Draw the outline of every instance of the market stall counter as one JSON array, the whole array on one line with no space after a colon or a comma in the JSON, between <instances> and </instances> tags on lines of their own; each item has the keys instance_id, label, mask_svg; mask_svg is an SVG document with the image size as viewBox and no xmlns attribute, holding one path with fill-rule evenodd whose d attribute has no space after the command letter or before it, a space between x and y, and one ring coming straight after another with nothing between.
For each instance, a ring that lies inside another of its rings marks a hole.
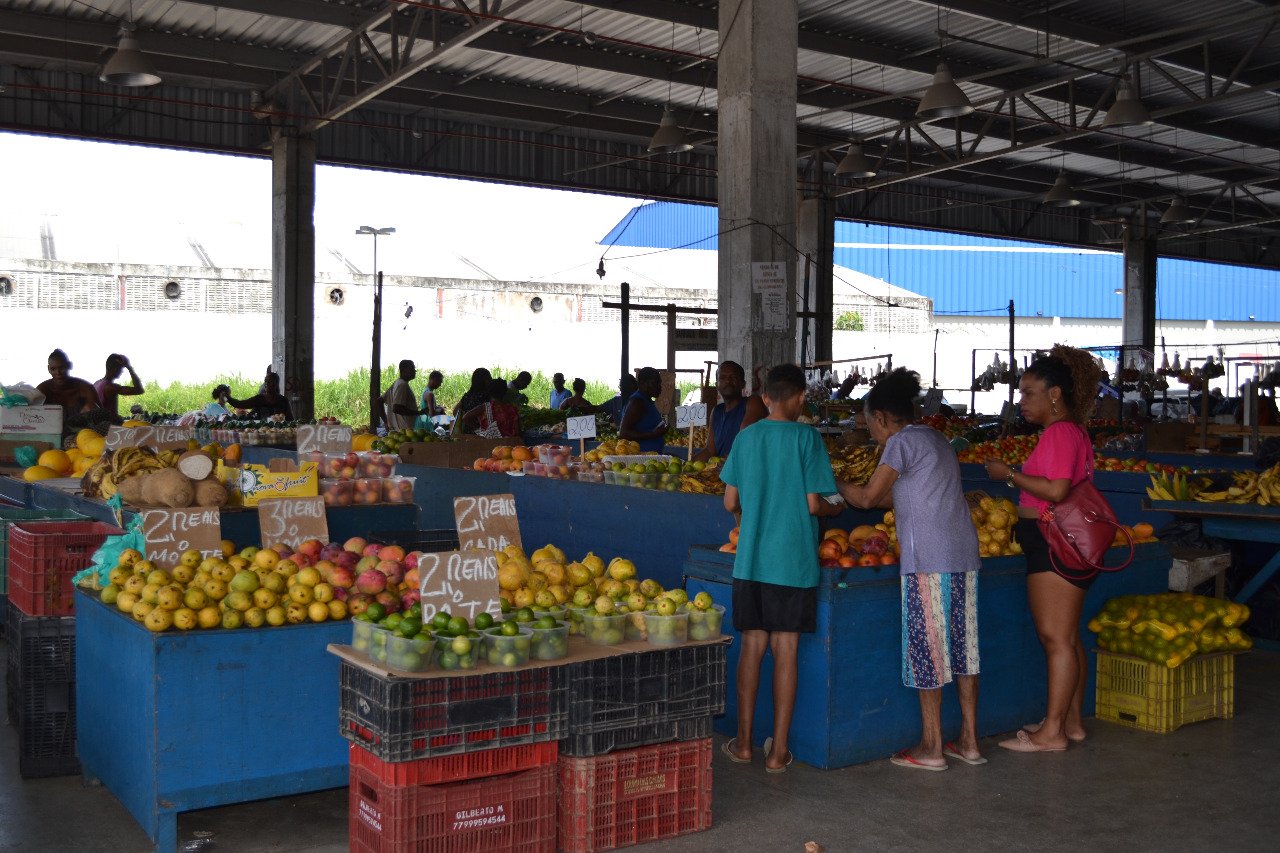
<instances>
[{"instance_id":1,"label":"market stall counter","mask_svg":"<svg viewBox=\"0 0 1280 853\"><path fill-rule=\"evenodd\" d=\"M919 741L920 720L916 695L902 684L900 584L897 565L825 571L818 592L817 631L800 638L798 695L789 744L797 760L829 770L886 757ZM1010 731L1043 718L1046 689L1044 659L1027 606L1023 557L984 558L981 570L979 616L981 673L978 728L979 737ZM1123 572L1103 574L1091 588L1083 609L1080 630L1087 649L1094 647L1094 636L1086 628L1087 620L1112 596L1165 592L1172 557L1159 542L1137 546L1133 562ZM688 594L707 591L719 602L726 602L725 631L731 627L733 555L706 546L690 549L684 569ZM752 743L758 747L772 731L772 658L766 655L761 677ZM729 735L737 733L736 666L741 643L729 646L726 715L715 722L717 730ZM958 730L959 713L953 687L946 688L943 704L944 733ZM1094 706L1095 659L1092 653L1084 709L1090 715ZM1109 560L1127 553L1113 548Z\"/></svg>"},{"instance_id":2,"label":"market stall counter","mask_svg":"<svg viewBox=\"0 0 1280 853\"><path fill-rule=\"evenodd\" d=\"M104 784L138 821L160 853L177 851L177 816L179 812L345 786L348 780L348 749L336 726L339 692L338 661L325 650L329 644L349 641L351 630L348 620L272 628L154 634L90 594L76 593L76 711L79 755L86 782Z\"/></svg>"}]
</instances>

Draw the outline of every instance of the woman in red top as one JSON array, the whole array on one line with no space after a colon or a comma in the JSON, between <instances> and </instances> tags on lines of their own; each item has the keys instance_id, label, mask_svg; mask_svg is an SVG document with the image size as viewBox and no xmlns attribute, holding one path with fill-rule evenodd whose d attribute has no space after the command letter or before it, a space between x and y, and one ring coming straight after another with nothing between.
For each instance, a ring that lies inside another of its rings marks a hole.
<instances>
[{"instance_id":1,"label":"woman in red top","mask_svg":"<svg viewBox=\"0 0 1280 853\"><path fill-rule=\"evenodd\" d=\"M491 425L496 424L503 437L517 437L520 433L518 411L514 405L504 402L508 389L506 381L502 379L493 379L489 386L489 400L462 414L458 421L458 429L463 432L488 429Z\"/></svg>"},{"instance_id":2,"label":"woman in red top","mask_svg":"<svg viewBox=\"0 0 1280 853\"><path fill-rule=\"evenodd\" d=\"M1020 409L1026 421L1044 426L1039 442L1019 472L997 459L986 460L987 475L1019 490L1019 517L1015 531L1026 558L1028 599L1037 632L1046 655L1048 690L1046 717L1041 723L1026 726L1013 738L1000 742L1001 747L1022 752L1060 751L1087 736L1080 717L1088 663L1077 630L1083 603L1091 581L1068 581L1054 570L1047 545L1036 522L1041 510L1066 498L1072 487L1093 476L1093 448L1084 425L1092 410L1102 373L1091 354L1071 347L1055 346L1049 356L1035 360L1020 380Z\"/></svg>"}]
</instances>

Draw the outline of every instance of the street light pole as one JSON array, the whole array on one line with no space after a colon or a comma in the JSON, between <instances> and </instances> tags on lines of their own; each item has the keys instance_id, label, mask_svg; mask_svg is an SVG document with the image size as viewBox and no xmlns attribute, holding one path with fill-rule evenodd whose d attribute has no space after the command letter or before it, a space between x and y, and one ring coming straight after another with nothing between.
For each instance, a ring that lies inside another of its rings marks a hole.
<instances>
[{"instance_id":1,"label":"street light pole","mask_svg":"<svg viewBox=\"0 0 1280 853\"><path fill-rule=\"evenodd\" d=\"M377 241L379 236L387 236L396 232L394 227L375 228L371 226L363 225L356 230L356 235L369 235L373 237L373 262L374 296L371 356L371 369L369 391L370 415L370 430L376 433L379 420L379 400L381 396L380 381L382 297L382 273L378 270L377 257Z\"/></svg>"}]
</instances>

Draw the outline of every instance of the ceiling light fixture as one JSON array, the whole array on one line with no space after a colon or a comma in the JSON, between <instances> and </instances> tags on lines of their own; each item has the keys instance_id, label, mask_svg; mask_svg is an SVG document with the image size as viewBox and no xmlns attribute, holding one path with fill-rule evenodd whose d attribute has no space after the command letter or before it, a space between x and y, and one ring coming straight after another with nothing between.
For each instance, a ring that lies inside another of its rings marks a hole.
<instances>
[{"instance_id":1,"label":"ceiling light fixture","mask_svg":"<svg viewBox=\"0 0 1280 853\"><path fill-rule=\"evenodd\" d=\"M650 141L647 149L649 153L658 154L665 154L686 152L694 147L683 130L677 125L674 114L670 108L665 108L658 127Z\"/></svg>"},{"instance_id":2,"label":"ceiling light fixture","mask_svg":"<svg viewBox=\"0 0 1280 853\"><path fill-rule=\"evenodd\" d=\"M930 85L920 101L915 114L915 118L928 120L963 116L974 112L974 108L965 93L954 81L949 66L944 62L939 64Z\"/></svg>"},{"instance_id":3,"label":"ceiling light fixture","mask_svg":"<svg viewBox=\"0 0 1280 853\"><path fill-rule=\"evenodd\" d=\"M850 144L846 154L836 167L835 172L836 176L845 176L856 179L866 179L873 178L877 175L877 171L863 152L861 144L854 142Z\"/></svg>"},{"instance_id":4,"label":"ceiling light fixture","mask_svg":"<svg viewBox=\"0 0 1280 853\"><path fill-rule=\"evenodd\" d=\"M1053 184L1045 194L1042 201L1044 205L1054 207L1073 207L1081 204L1080 199L1076 197L1064 171L1060 171Z\"/></svg>"},{"instance_id":5,"label":"ceiling light fixture","mask_svg":"<svg viewBox=\"0 0 1280 853\"><path fill-rule=\"evenodd\" d=\"M1160 219L1161 225L1190 224L1196 222L1198 218L1186 204L1182 196L1175 196L1169 207L1165 210Z\"/></svg>"},{"instance_id":6,"label":"ceiling light fixture","mask_svg":"<svg viewBox=\"0 0 1280 853\"><path fill-rule=\"evenodd\" d=\"M1115 101L1104 117L1100 127L1105 129L1140 126L1151 126L1154 122L1149 112L1135 93L1127 75L1118 82Z\"/></svg>"},{"instance_id":7,"label":"ceiling light fixture","mask_svg":"<svg viewBox=\"0 0 1280 853\"><path fill-rule=\"evenodd\" d=\"M124 87L148 87L160 83L162 78L157 74L149 57L141 50L135 37L133 23L129 22L121 25L118 45L113 53L103 66L99 79L103 82Z\"/></svg>"}]
</instances>

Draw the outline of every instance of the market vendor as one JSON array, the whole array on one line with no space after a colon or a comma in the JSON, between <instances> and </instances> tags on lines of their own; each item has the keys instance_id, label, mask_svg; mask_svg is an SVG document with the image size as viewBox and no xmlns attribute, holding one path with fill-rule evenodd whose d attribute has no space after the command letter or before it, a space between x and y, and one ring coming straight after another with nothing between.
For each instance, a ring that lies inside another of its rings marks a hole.
<instances>
[{"instance_id":1,"label":"market vendor","mask_svg":"<svg viewBox=\"0 0 1280 853\"><path fill-rule=\"evenodd\" d=\"M416 418L421 414L430 414L424 410L419 410L415 404L415 396L409 383L416 377L416 365L411 359L404 359L398 363L398 377L380 398L382 410L381 416L389 431L398 432L413 429Z\"/></svg>"},{"instance_id":2,"label":"market vendor","mask_svg":"<svg viewBox=\"0 0 1280 853\"><path fill-rule=\"evenodd\" d=\"M438 370L432 370L429 375L428 381L422 395L422 414L429 418L445 414L445 409L437 403L435 393L441 386L443 382L443 373Z\"/></svg>"},{"instance_id":3,"label":"market vendor","mask_svg":"<svg viewBox=\"0 0 1280 853\"><path fill-rule=\"evenodd\" d=\"M63 432L67 435L73 425L85 426L95 413L102 416L98 395L93 385L86 381L69 375L73 364L61 349L56 349L48 355L47 368L51 378L39 384L36 389L44 395L46 404L62 406L63 412Z\"/></svg>"},{"instance_id":4,"label":"market vendor","mask_svg":"<svg viewBox=\"0 0 1280 853\"><path fill-rule=\"evenodd\" d=\"M262 420L278 415L287 421L292 420L292 411L287 399L280 393L280 377L270 366L265 375L264 381L257 395L243 400L228 398L227 402L235 408L252 410L252 417Z\"/></svg>"},{"instance_id":5,"label":"market vendor","mask_svg":"<svg viewBox=\"0 0 1280 853\"><path fill-rule=\"evenodd\" d=\"M565 378L563 373L558 372L553 375L552 380L553 387L549 396L549 407L552 409L561 409L563 402L571 397L571 392L565 386Z\"/></svg>"},{"instance_id":6,"label":"market vendor","mask_svg":"<svg viewBox=\"0 0 1280 853\"><path fill-rule=\"evenodd\" d=\"M110 354L106 360L104 376L93 385L101 407L106 412L112 423L120 424L124 421L119 414L119 396L137 396L144 393L143 384L126 356L119 354ZM126 369L131 379L130 385L121 385L116 381Z\"/></svg>"},{"instance_id":7,"label":"market vendor","mask_svg":"<svg viewBox=\"0 0 1280 853\"><path fill-rule=\"evenodd\" d=\"M523 406L528 406L529 401L528 396L524 392L531 383L532 379L530 372L521 370L508 384L506 402L518 407Z\"/></svg>"},{"instance_id":8,"label":"market vendor","mask_svg":"<svg viewBox=\"0 0 1280 853\"><path fill-rule=\"evenodd\" d=\"M607 414L615 425L621 422L623 413L631 397L637 391L638 387L635 377L630 374L625 374L620 379L619 386L619 394L599 406L598 411Z\"/></svg>"},{"instance_id":9,"label":"market vendor","mask_svg":"<svg viewBox=\"0 0 1280 853\"><path fill-rule=\"evenodd\" d=\"M661 392L661 376L655 368L645 366L637 371L636 378L638 390L630 397L622 416L618 431L619 438L636 442L642 452L661 452L665 445L664 439L667 429L664 419L653 402Z\"/></svg>"},{"instance_id":10,"label":"market vendor","mask_svg":"<svg viewBox=\"0 0 1280 853\"><path fill-rule=\"evenodd\" d=\"M599 409L585 398L586 381L580 378L575 378L572 383L573 395L561 403L560 410L571 411L580 415L593 413Z\"/></svg>"},{"instance_id":11,"label":"market vendor","mask_svg":"<svg viewBox=\"0 0 1280 853\"><path fill-rule=\"evenodd\" d=\"M705 461L713 457L726 458L740 430L768 415L759 396L743 397L746 385L745 372L741 365L733 361L724 361L717 370L717 389L722 401L713 408L709 418L707 443L694 457L694 461Z\"/></svg>"},{"instance_id":12,"label":"market vendor","mask_svg":"<svg viewBox=\"0 0 1280 853\"><path fill-rule=\"evenodd\" d=\"M477 432L488 437L499 437L491 435L495 425L502 438L520 436L519 413L515 406L504 401L509 389L504 379L491 379L489 388L488 399L461 415L455 425L455 430L462 432Z\"/></svg>"},{"instance_id":13,"label":"market vendor","mask_svg":"<svg viewBox=\"0 0 1280 853\"><path fill-rule=\"evenodd\" d=\"M468 412L485 402L488 398L489 389L493 379L489 369L482 367L478 367L473 371L469 388L463 395L454 409L453 414L459 416Z\"/></svg>"},{"instance_id":14,"label":"market vendor","mask_svg":"<svg viewBox=\"0 0 1280 853\"><path fill-rule=\"evenodd\" d=\"M206 405L202 413L205 418L220 418L230 416L232 411L228 408L230 397L230 387L225 384L220 384L211 389L211 402Z\"/></svg>"}]
</instances>

